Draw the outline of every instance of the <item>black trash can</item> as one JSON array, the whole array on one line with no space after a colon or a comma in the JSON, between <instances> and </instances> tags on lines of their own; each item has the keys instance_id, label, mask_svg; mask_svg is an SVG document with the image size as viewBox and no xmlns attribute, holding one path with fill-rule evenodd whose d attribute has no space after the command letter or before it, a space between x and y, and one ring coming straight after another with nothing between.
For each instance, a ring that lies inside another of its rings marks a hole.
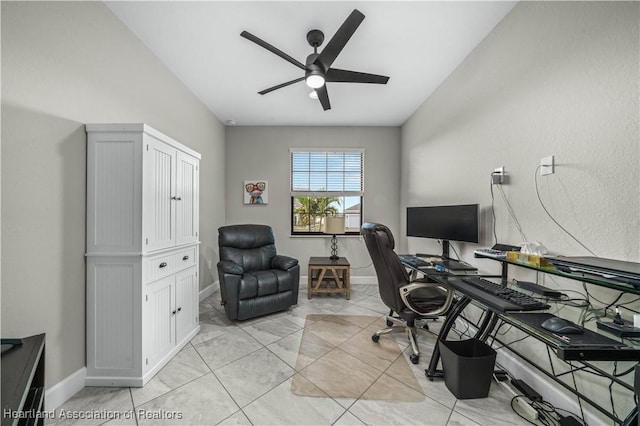
<instances>
[{"instance_id":1,"label":"black trash can","mask_svg":"<svg viewBox=\"0 0 640 426\"><path fill-rule=\"evenodd\" d=\"M454 341L439 341L439 347L440 351L445 383L448 389L459 399L465 399L484 398L488 396L495 365L496 353L490 346L475 338L466 340Z\"/></svg>"}]
</instances>

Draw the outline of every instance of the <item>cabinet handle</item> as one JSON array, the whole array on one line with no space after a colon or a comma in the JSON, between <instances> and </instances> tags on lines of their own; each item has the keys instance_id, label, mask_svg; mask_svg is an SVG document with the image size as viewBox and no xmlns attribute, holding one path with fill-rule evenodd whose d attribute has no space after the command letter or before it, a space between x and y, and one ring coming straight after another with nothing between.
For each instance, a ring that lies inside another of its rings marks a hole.
<instances>
[{"instance_id":1,"label":"cabinet handle","mask_svg":"<svg viewBox=\"0 0 640 426\"><path fill-rule=\"evenodd\" d=\"M167 266L167 263L166 262L162 262L161 264L160 262L159 268L163 268Z\"/></svg>"},{"instance_id":2,"label":"cabinet handle","mask_svg":"<svg viewBox=\"0 0 640 426\"><path fill-rule=\"evenodd\" d=\"M181 197L175 196L171 197L172 200L180 201L181 199Z\"/></svg>"},{"instance_id":3,"label":"cabinet handle","mask_svg":"<svg viewBox=\"0 0 640 426\"><path fill-rule=\"evenodd\" d=\"M188 257L190 256L186 255L181 259L184 261L188 260L190 258Z\"/></svg>"},{"instance_id":4,"label":"cabinet handle","mask_svg":"<svg viewBox=\"0 0 640 426\"><path fill-rule=\"evenodd\" d=\"M177 312L180 312L182 308L180 306L177 310Z\"/></svg>"},{"instance_id":5,"label":"cabinet handle","mask_svg":"<svg viewBox=\"0 0 640 426\"><path fill-rule=\"evenodd\" d=\"M172 316L173 314L175 316L177 311L175 310L173 310L172 312Z\"/></svg>"}]
</instances>

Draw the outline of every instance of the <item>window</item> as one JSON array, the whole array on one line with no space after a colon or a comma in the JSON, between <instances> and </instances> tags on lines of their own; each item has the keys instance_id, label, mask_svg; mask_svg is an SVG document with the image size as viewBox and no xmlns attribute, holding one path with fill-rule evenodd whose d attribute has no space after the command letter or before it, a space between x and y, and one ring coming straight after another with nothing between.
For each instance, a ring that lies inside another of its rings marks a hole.
<instances>
[{"instance_id":1,"label":"window","mask_svg":"<svg viewBox=\"0 0 640 426\"><path fill-rule=\"evenodd\" d=\"M359 234L362 221L363 177L364 150L356 149L338 149L330 151L303 149L291 149L290 169L291 173L291 235L304 235L323 234L325 216L340 215L345 217L346 234Z\"/></svg>"}]
</instances>

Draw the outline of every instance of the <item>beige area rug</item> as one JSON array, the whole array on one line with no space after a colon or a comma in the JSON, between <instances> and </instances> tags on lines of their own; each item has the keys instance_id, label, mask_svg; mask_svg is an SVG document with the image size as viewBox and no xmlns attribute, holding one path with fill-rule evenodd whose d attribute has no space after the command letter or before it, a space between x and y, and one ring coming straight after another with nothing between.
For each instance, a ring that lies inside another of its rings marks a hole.
<instances>
[{"instance_id":1,"label":"beige area rug","mask_svg":"<svg viewBox=\"0 0 640 426\"><path fill-rule=\"evenodd\" d=\"M386 327L384 318L371 316L331 315L307 315L296 363L296 373L292 381L292 392L298 395L339 398L351 398L416 402L426 399L420 386L399 346L392 335L382 335L378 343L373 342L371 337L374 332Z\"/></svg>"}]
</instances>

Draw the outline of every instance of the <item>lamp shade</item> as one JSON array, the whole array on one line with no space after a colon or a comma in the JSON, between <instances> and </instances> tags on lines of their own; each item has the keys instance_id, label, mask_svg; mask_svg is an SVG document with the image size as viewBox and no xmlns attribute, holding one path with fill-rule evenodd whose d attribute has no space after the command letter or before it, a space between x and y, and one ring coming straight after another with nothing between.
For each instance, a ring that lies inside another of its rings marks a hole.
<instances>
[{"instance_id":1,"label":"lamp shade","mask_svg":"<svg viewBox=\"0 0 640 426\"><path fill-rule=\"evenodd\" d=\"M345 234L345 220L344 216L328 216L324 219L326 220L325 225L325 234Z\"/></svg>"}]
</instances>

